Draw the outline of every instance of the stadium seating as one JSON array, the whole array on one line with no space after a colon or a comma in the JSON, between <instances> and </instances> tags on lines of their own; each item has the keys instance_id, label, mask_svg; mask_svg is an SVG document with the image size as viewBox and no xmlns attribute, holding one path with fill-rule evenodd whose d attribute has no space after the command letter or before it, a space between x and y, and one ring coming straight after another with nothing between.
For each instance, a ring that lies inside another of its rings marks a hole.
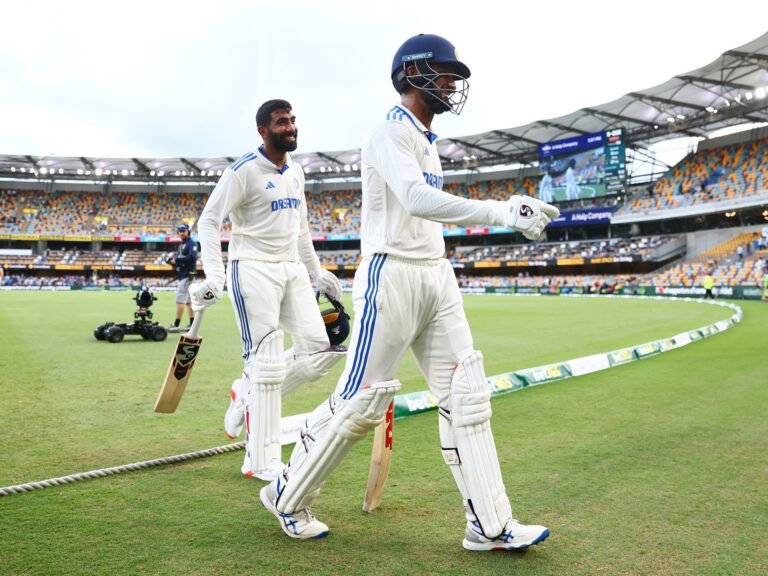
<instances>
[{"instance_id":1,"label":"stadium seating","mask_svg":"<svg viewBox=\"0 0 768 576\"><path fill-rule=\"evenodd\" d=\"M644 213L685 206L692 206L708 203L713 203L768 194L768 138L757 141L710 149L690 154L655 182L652 189L652 195L636 195L616 213Z\"/></svg>"},{"instance_id":2,"label":"stadium seating","mask_svg":"<svg viewBox=\"0 0 768 576\"><path fill-rule=\"evenodd\" d=\"M697 256L675 265L657 274L648 277L648 283L657 286L675 285L684 286L694 286L699 285L703 276L710 272L718 286L752 285L760 282L765 269L765 263L768 256L768 248L754 249L754 241L758 242L757 246L765 246L765 242L757 232L744 232L733 237L708 249ZM739 246L743 249L740 257L738 250Z\"/></svg>"},{"instance_id":3,"label":"stadium seating","mask_svg":"<svg viewBox=\"0 0 768 576\"><path fill-rule=\"evenodd\" d=\"M586 258L594 258L614 256L631 256L641 259L651 258L660 248L678 238L677 236L659 236L657 237L639 237L628 239L605 239L589 241L579 241L509 245L463 246L457 247L451 260L458 262L480 262L488 260L505 261L527 260L531 259Z\"/></svg>"},{"instance_id":4,"label":"stadium seating","mask_svg":"<svg viewBox=\"0 0 768 576\"><path fill-rule=\"evenodd\" d=\"M108 193L83 191L18 190L0 186L0 235L38 235L53 248L42 250L37 244L32 255L7 254L0 261L6 268L5 284L86 285L132 284L140 280L171 287L176 281L167 260L176 245L151 239L152 244L121 243L108 237L147 235L153 237L174 236L177 223L194 221L205 204L207 193L169 192L164 193L113 191ZM685 242L682 234L652 234L607 238L510 244L509 236L489 237L476 241L465 236L449 238L446 256L455 265L463 286L528 287L547 288L566 286L590 287L621 286L629 282L660 286L697 286L704 273L711 271L717 285L754 285L765 272L768 259L767 240L752 228L733 234L733 238L651 274L560 275L551 263L560 260L630 256L634 262L660 262L668 260L670 245ZM740 199L768 199L768 138L691 153L654 183L649 194L647 185L634 185L627 202L617 210L617 215L634 215L683 207L703 207ZM321 239L328 235L360 233L361 191L351 188L339 190L307 190L311 234ZM482 180L480 173L472 173L465 182L447 183L445 190L465 198L506 200L511 194L537 195L537 178L525 177ZM549 267L532 269L528 272L482 277L467 272L481 263L522 262L527 260L546 261ZM354 267L360 260L360 248L333 249L333 242L325 242L319 252L322 263L331 267ZM617 196L585 200L579 205L616 205ZM222 229L226 238L232 226L226 220ZM98 245L87 242L92 235L101 237ZM126 267L118 272L100 268ZM342 282L348 286L351 280L346 274ZM99 270L95 277L90 272L92 266ZM79 274L73 272L78 266L85 269Z\"/></svg>"},{"instance_id":5,"label":"stadium seating","mask_svg":"<svg viewBox=\"0 0 768 576\"><path fill-rule=\"evenodd\" d=\"M194 221L202 209L207 196L203 194L179 193L158 194L117 192L106 194L87 192L67 192L21 191L0 189L0 233L56 235L123 234L136 234L145 233L170 235L175 233L175 228L181 221Z\"/></svg>"}]
</instances>

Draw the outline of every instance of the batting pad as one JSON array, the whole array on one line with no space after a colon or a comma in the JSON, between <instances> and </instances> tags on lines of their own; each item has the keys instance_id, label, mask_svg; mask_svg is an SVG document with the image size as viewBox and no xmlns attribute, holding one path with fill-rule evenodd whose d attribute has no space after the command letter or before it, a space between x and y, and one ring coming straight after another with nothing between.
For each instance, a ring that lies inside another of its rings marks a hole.
<instances>
[{"instance_id":1,"label":"batting pad","mask_svg":"<svg viewBox=\"0 0 768 576\"><path fill-rule=\"evenodd\" d=\"M254 358L246 364L245 371L250 383L246 403L246 451L242 472L248 475L267 470L271 461L281 459L280 425L281 419L281 388L286 374L283 352L283 331L277 330L266 336L259 345Z\"/></svg>"},{"instance_id":2,"label":"batting pad","mask_svg":"<svg viewBox=\"0 0 768 576\"><path fill-rule=\"evenodd\" d=\"M511 517L511 506L504 487L496 449L490 425L491 410L490 395L484 372L482 352L474 351L464 360L458 364L452 379L448 410L439 408L439 430L444 460L449 466L465 502L468 521L478 523L483 534L490 539L502 533L505 525Z\"/></svg>"},{"instance_id":3,"label":"batting pad","mask_svg":"<svg viewBox=\"0 0 768 576\"><path fill-rule=\"evenodd\" d=\"M286 376L282 391L283 396L297 388L302 384L315 381L327 374L332 367L346 355L346 349L342 348L329 349L309 355L300 356L294 358L294 349L291 348L285 352L285 360L287 367Z\"/></svg>"},{"instance_id":4,"label":"batting pad","mask_svg":"<svg viewBox=\"0 0 768 576\"><path fill-rule=\"evenodd\" d=\"M400 388L400 381L392 380L371 385L361 390L349 400L332 399L316 410L307 421L307 429L302 431L301 441L296 444L287 469L287 479L277 499L276 507L281 512L290 514L308 507L315 499L326 479L354 444L383 421L390 403Z\"/></svg>"}]
</instances>

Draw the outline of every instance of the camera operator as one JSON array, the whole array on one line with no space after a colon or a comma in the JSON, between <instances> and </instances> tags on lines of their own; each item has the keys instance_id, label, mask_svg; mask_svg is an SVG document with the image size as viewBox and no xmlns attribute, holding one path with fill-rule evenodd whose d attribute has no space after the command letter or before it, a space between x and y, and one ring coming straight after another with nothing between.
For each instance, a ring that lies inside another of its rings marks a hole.
<instances>
[{"instance_id":1,"label":"camera operator","mask_svg":"<svg viewBox=\"0 0 768 576\"><path fill-rule=\"evenodd\" d=\"M194 314L189 293L189 286L194 279L197 263L197 248L195 243L191 238L190 227L184 223L176 227L182 241L174 255L170 257L169 262L174 265L177 273L178 283L176 295L176 317L174 323L168 328L169 332L187 332L194 319ZM189 326L185 327L180 326L185 307L189 318Z\"/></svg>"}]
</instances>

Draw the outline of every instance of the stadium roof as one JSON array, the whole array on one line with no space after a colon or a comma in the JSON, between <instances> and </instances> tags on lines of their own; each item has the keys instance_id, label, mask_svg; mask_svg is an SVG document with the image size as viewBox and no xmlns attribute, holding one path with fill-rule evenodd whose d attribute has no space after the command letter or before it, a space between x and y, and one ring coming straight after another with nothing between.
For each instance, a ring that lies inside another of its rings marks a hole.
<instances>
[{"instance_id":1,"label":"stadium roof","mask_svg":"<svg viewBox=\"0 0 768 576\"><path fill-rule=\"evenodd\" d=\"M516 128L500 129L469 136L439 139L437 145L445 169L518 164L532 164L538 160L538 144L622 127L627 148L643 148L653 143L679 136L704 137L720 129L742 124L768 122L768 32L753 41L726 52L714 61L698 69L677 75L661 85L630 93L608 103L581 109L560 117L536 121ZM203 158L128 158L0 155L0 178L45 179L75 179L107 181L214 182L235 157ZM299 154L295 156L310 180L359 176L360 149L342 151Z\"/></svg>"}]
</instances>

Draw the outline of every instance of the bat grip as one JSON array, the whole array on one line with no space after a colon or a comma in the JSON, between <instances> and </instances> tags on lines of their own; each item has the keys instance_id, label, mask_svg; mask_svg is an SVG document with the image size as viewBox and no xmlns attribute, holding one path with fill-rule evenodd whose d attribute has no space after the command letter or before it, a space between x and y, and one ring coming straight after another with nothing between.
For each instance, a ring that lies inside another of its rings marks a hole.
<instances>
[{"instance_id":1,"label":"bat grip","mask_svg":"<svg viewBox=\"0 0 768 576\"><path fill-rule=\"evenodd\" d=\"M203 317L204 310L199 310L196 314L190 329L186 335L189 338L197 340L201 322Z\"/></svg>"}]
</instances>

